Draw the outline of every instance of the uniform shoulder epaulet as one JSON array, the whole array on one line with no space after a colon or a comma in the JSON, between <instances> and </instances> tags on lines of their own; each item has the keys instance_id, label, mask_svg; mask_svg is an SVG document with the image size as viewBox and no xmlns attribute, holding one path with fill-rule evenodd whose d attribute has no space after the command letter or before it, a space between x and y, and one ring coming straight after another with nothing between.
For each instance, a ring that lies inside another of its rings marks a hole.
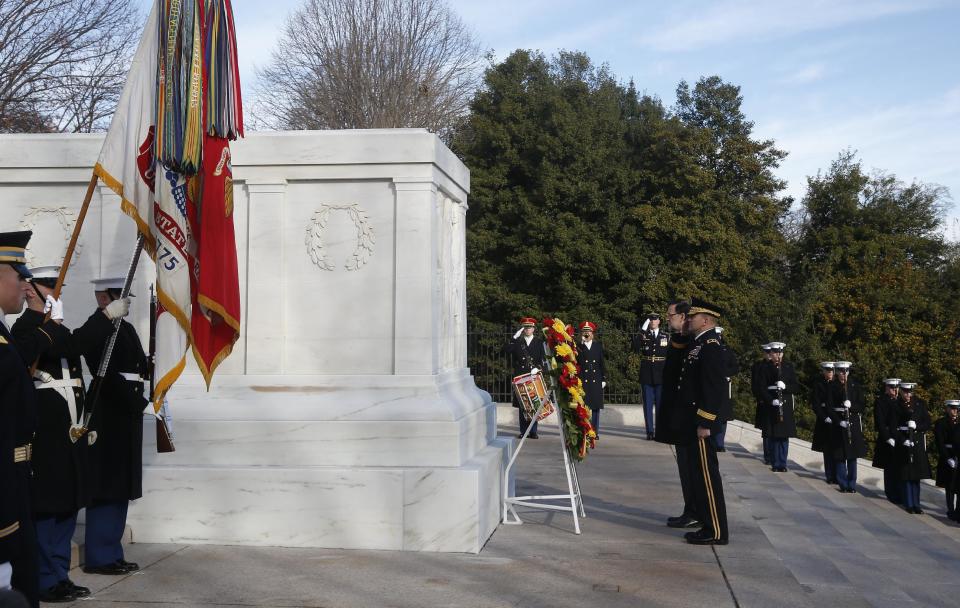
<instances>
[{"instance_id":1,"label":"uniform shoulder epaulet","mask_svg":"<svg viewBox=\"0 0 960 608\"><path fill-rule=\"evenodd\" d=\"M6 338L4 336L0 335L0 344L8 344L8 342Z\"/></svg>"}]
</instances>

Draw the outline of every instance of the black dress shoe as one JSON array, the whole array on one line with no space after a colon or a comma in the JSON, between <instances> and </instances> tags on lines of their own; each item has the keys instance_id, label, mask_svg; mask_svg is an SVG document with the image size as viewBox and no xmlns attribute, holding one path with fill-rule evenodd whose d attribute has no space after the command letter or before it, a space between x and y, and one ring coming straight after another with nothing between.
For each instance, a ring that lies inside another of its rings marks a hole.
<instances>
[{"instance_id":1,"label":"black dress shoe","mask_svg":"<svg viewBox=\"0 0 960 608\"><path fill-rule=\"evenodd\" d=\"M85 597L90 596L91 592L89 588L77 585L73 581L68 578L64 581L65 585L70 587L76 597Z\"/></svg>"},{"instance_id":2,"label":"black dress shoe","mask_svg":"<svg viewBox=\"0 0 960 608\"><path fill-rule=\"evenodd\" d=\"M721 453L726 452L726 451L725 447L724 447L717 448L716 452Z\"/></svg>"},{"instance_id":3,"label":"black dress shoe","mask_svg":"<svg viewBox=\"0 0 960 608\"><path fill-rule=\"evenodd\" d=\"M835 485L838 483L836 479L827 479L826 482L829 485Z\"/></svg>"},{"instance_id":4,"label":"black dress shoe","mask_svg":"<svg viewBox=\"0 0 960 608\"><path fill-rule=\"evenodd\" d=\"M689 533L684 537L688 543L696 545L728 545L728 539L718 539L712 536L707 535L703 530L691 533Z\"/></svg>"},{"instance_id":5,"label":"black dress shoe","mask_svg":"<svg viewBox=\"0 0 960 608\"><path fill-rule=\"evenodd\" d=\"M41 602L48 603L63 603L75 601L79 596L73 593L72 588L65 583L68 581L61 581L50 588L40 592L39 598Z\"/></svg>"},{"instance_id":6,"label":"black dress shoe","mask_svg":"<svg viewBox=\"0 0 960 608\"><path fill-rule=\"evenodd\" d=\"M100 566L83 567L83 572L90 574L113 575L119 575L128 574L130 571L118 562L113 563Z\"/></svg>"},{"instance_id":7,"label":"black dress shoe","mask_svg":"<svg viewBox=\"0 0 960 608\"><path fill-rule=\"evenodd\" d=\"M652 440L654 440L655 435L652 433L647 433L646 439L649 441Z\"/></svg>"},{"instance_id":8,"label":"black dress shoe","mask_svg":"<svg viewBox=\"0 0 960 608\"><path fill-rule=\"evenodd\" d=\"M538 433L534 432L533 432L528 436L532 439L537 439L539 438Z\"/></svg>"},{"instance_id":9,"label":"black dress shoe","mask_svg":"<svg viewBox=\"0 0 960 608\"><path fill-rule=\"evenodd\" d=\"M689 517L681 517L683 518L672 520L674 521L668 521L668 526L672 528L680 528L678 529L686 528L701 527L702 523L697 520L697 519Z\"/></svg>"},{"instance_id":10,"label":"black dress shoe","mask_svg":"<svg viewBox=\"0 0 960 608\"><path fill-rule=\"evenodd\" d=\"M138 564L133 562L129 562L122 559L118 559L116 563L127 569L128 572L138 571L140 568Z\"/></svg>"}]
</instances>

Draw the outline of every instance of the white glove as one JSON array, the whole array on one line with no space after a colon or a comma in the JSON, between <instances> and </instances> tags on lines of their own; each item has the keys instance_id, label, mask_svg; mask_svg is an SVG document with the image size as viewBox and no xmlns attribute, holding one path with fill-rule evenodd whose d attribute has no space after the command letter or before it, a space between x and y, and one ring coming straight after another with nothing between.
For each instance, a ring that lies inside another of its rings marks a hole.
<instances>
[{"instance_id":1,"label":"white glove","mask_svg":"<svg viewBox=\"0 0 960 608\"><path fill-rule=\"evenodd\" d=\"M913 420L909 420L907 424L907 427L912 430L916 429L916 422Z\"/></svg>"},{"instance_id":2,"label":"white glove","mask_svg":"<svg viewBox=\"0 0 960 608\"><path fill-rule=\"evenodd\" d=\"M42 383L46 383L50 382L54 379L52 375L42 370L37 370L35 373L35 378L39 379Z\"/></svg>"},{"instance_id":3,"label":"white glove","mask_svg":"<svg viewBox=\"0 0 960 608\"><path fill-rule=\"evenodd\" d=\"M642 331L646 331L648 327L650 324L650 319L648 319L642 324L641 329Z\"/></svg>"},{"instance_id":4,"label":"white glove","mask_svg":"<svg viewBox=\"0 0 960 608\"><path fill-rule=\"evenodd\" d=\"M127 316L129 314L130 304L129 298L122 298L113 301L105 307L104 311L107 317L111 320Z\"/></svg>"},{"instance_id":5,"label":"white glove","mask_svg":"<svg viewBox=\"0 0 960 608\"><path fill-rule=\"evenodd\" d=\"M824 421L825 423L830 424L832 423L832 419L830 417L826 417Z\"/></svg>"},{"instance_id":6,"label":"white glove","mask_svg":"<svg viewBox=\"0 0 960 608\"><path fill-rule=\"evenodd\" d=\"M716 326L714 329L718 335L723 333L724 329L724 328L720 326Z\"/></svg>"},{"instance_id":7,"label":"white glove","mask_svg":"<svg viewBox=\"0 0 960 608\"><path fill-rule=\"evenodd\" d=\"M9 562L0 563L0 590L7 590L11 589L12 567Z\"/></svg>"},{"instance_id":8,"label":"white glove","mask_svg":"<svg viewBox=\"0 0 960 608\"><path fill-rule=\"evenodd\" d=\"M849 422L845 421L840 421L839 424L841 428L848 428L849 426Z\"/></svg>"},{"instance_id":9,"label":"white glove","mask_svg":"<svg viewBox=\"0 0 960 608\"><path fill-rule=\"evenodd\" d=\"M61 299L54 299L52 295L46 295L46 302L43 310L44 314L50 313L50 319L56 321L62 321L64 317L63 304Z\"/></svg>"},{"instance_id":10,"label":"white glove","mask_svg":"<svg viewBox=\"0 0 960 608\"><path fill-rule=\"evenodd\" d=\"M842 405L843 405L843 407L847 409L851 408L851 404L850 400L845 400Z\"/></svg>"},{"instance_id":11,"label":"white glove","mask_svg":"<svg viewBox=\"0 0 960 608\"><path fill-rule=\"evenodd\" d=\"M775 398L772 402L772 405L775 407L780 407L782 404L780 400L776 399Z\"/></svg>"},{"instance_id":12,"label":"white glove","mask_svg":"<svg viewBox=\"0 0 960 608\"><path fill-rule=\"evenodd\" d=\"M777 381L776 385L778 389L782 390L786 388L786 386L784 382L782 381Z\"/></svg>"},{"instance_id":13,"label":"white glove","mask_svg":"<svg viewBox=\"0 0 960 608\"><path fill-rule=\"evenodd\" d=\"M914 442L913 442L910 440L905 440L902 445L909 448L914 446Z\"/></svg>"},{"instance_id":14,"label":"white glove","mask_svg":"<svg viewBox=\"0 0 960 608\"><path fill-rule=\"evenodd\" d=\"M603 381L601 382L602 388L605 388L607 386L607 382L605 381Z\"/></svg>"},{"instance_id":15,"label":"white glove","mask_svg":"<svg viewBox=\"0 0 960 608\"><path fill-rule=\"evenodd\" d=\"M890 446L893 447L895 447L895 441L893 438L889 438L886 443Z\"/></svg>"},{"instance_id":16,"label":"white glove","mask_svg":"<svg viewBox=\"0 0 960 608\"><path fill-rule=\"evenodd\" d=\"M957 468L957 459L955 458L951 458L947 460L947 463L950 468Z\"/></svg>"},{"instance_id":17,"label":"white glove","mask_svg":"<svg viewBox=\"0 0 960 608\"><path fill-rule=\"evenodd\" d=\"M522 334L523 330L522 326L513 336L514 339L516 339Z\"/></svg>"}]
</instances>

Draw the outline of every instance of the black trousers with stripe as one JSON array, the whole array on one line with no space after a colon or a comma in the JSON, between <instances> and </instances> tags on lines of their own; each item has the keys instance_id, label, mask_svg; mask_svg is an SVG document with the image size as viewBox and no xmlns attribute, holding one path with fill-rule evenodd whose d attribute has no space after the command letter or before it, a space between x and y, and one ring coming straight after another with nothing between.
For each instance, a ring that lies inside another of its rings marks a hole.
<instances>
[{"instance_id":1,"label":"black trousers with stripe","mask_svg":"<svg viewBox=\"0 0 960 608\"><path fill-rule=\"evenodd\" d=\"M694 494L698 512L704 525L703 531L710 537L720 540L728 540L728 530L725 504L716 448L712 437L699 438L695 444L696 450L696 472L694 476Z\"/></svg>"},{"instance_id":2,"label":"black trousers with stripe","mask_svg":"<svg viewBox=\"0 0 960 608\"><path fill-rule=\"evenodd\" d=\"M683 515L703 522L702 517L698 511L694 490L694 482L698 469L698 443L679 444L675 445L678 469L684 504Z\"/></svg>"}]
</instances>

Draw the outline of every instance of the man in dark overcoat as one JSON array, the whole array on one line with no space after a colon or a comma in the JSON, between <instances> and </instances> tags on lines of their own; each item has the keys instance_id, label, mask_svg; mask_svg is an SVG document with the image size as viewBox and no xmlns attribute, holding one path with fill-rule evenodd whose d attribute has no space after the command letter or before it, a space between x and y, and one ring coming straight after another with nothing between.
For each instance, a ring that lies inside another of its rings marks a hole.
<instances>
[{"instance_id":1,"label":"man in dark overcoat","mask_svg":"<svg viewBox=\"0 0 960 608\"><path fill-rule=\"evenodd\" d=\"M529 373L534 367L543 371L545 363L544 339L536 333L536 320L531 317L523 317L521 321L521 327L505 345L504 350L512 359L513 377ZM518 437L522 437L531 425L529 437L533 439L538 439L537 422L529 420L516 394L512 392L513 407L518 409L520 432Z\"/></svg>"},{"instance_id":2,"label":"man in dark overcoat","mask_svg":"<svg viewBox=\"0 0 960 608\"><path fill-rule=\"evenodd\" d=\"M884 470L884 492L887 499L894 504L902 504L902 482L898 477L898 467L893 456L896 443L890 435L889 420L891 409L896 408L898 402L900 378L888 378L883 381L883 391L874 403L874 424L876 435L875 450L872 465Z\"/></svg>"},{"instance_id":3,"label":"man in dark overcoat","mask_svg":"<svg viewBox=\"0 0 960 608\"><path fill-rule=\"evenodd\" d=\"M923 514L920 504L920 480L932 478L932 473L927 454L925 433L931 429L932 423L925 402L914 394L916 384L911 382L900 382L900 397L888 418L889 435L894 438L893 459L897 467L897 474L901 481L903 504L906 511L913 514Z\"/></svg>"},{"instance_id":4,"label":"man in dark overcoat","mask_svg":"<svg viewBox=\"0 0 960 608\"><path fill-rule=\"evenodd\" d=\"M958 467L960 459L960 417L957 412L960 407L960 400L946 400L945 404L946 414L934 424L934 434L939 458L937 467L936 482L937 486L945 489L946 506L947 516L952 520L960 523L960 504L958 504L958 491L960 487L958 480Z\"/></svg>"},{"instance_id":5,"label":"man in dark overcoat","mask_svg":"<svg viewBox=\"0 0 960 608\"><path fill-rule=\"evenodd\" d=\"M606 385L606 373L603 344L595 339L597 327L593 322L585 321L579 325L580 335L580 343L577 348L577 363L581 366L580 376L585 394L584 401L591 411L591 422L599 439L600 433L599 426L600 412L604 406L604 389Z\"/></svg>"},{"instance_id":6,"label":"man in dark overcoat","mask_svg":"<svg viewBox=\"0 0 960 608\"><path fill-rule=\"evenodd\" d=\"M832 411L828 405L830 401L830 388L834 379L834 361L822 361L819 365L822 374L814 380L811 397L811 408L815 416L815 420L811 446L811 450L823 453L823 464L826 483L831 484L836 484L836 467L832 452L828 445L828 439L830 428L827 418L831 418Z\"/></svg>"},{"instance_id":7,"label":"man in dark overcoat","mask_svg":"<svg viewBox=\"0 0 960 608\"><path fill-rule=\"evenodd\" d=\"M784 360L785 343L781 342L770 342L770 359L765 365L761 366L762 406L766 411L766 415L761 419L763 437L770 441L772 457L772 471L777 472L787 472L789 439L796 436L795 410L795 395L799 389L799 382L793 366L790 362Z\"/></svg>"},{"instance_id":8,"label":"man in dark overcoat","mask_svg":"<svg viewBox=\"0 0 960 608\"><path fill-rule=\"evenodd\" d=\"M835 364L836 378L831 389L829 425L830 425L829 444L836 463L838 490L845 493L855 493L858 468L857 459L865 456L867 452L862 423L862 414L865 408L864 396L859 383L850 376L851 362L838 360Z\"/></svg>"}]
</instances>

